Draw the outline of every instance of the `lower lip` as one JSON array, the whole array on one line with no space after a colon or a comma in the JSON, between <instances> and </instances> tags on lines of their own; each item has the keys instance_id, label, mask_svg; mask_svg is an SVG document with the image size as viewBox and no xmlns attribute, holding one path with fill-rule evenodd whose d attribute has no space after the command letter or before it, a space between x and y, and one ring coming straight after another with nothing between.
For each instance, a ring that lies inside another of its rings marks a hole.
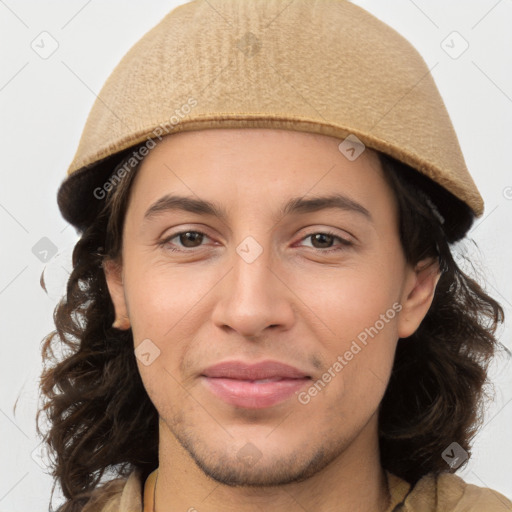
<instances>
[{"instance_id":1,"label":"lower lip","mask_svg":"<svg viewBox=\"0 0 512 512\"><path fill-rule=\"evenodd\" d=\"M211 378L203 376L205 382L212 393L227 403L235 406L254 409L266 408L282 402L301 389L307 383L312 379L307 378L293 379L285 379L277 381L263 382L257 382L227 378Z\"/></svg>"}]
</instances>

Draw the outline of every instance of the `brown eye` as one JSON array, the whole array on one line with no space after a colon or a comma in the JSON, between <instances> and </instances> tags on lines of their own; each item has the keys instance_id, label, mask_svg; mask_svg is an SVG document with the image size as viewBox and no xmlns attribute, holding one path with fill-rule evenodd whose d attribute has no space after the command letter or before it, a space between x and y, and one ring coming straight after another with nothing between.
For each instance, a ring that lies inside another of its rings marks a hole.
<instances>
[{"instance_id":1,"label":"brown eye","mask_svg":"<svg viewBox=\"0 0 512 512\"><path fill-rule=\"evenodd\" d=\"M334 233L328 232L318 232L314 233L311 233L302 239L303 240L311 239L311 247L321 252L327 253L341 251L353 245L351 241L345 239L339 236ZM338 242L337 247L332 244L337 240Z\"/></svg>"},{"instance_id":2,"label":"brown eye","mask_svg":"<svg viewBox=\"0 0 512 512\"><path fill-rule=\"evenodd\" d=\"M196 231L186 231L188 232L183 232L177 235L180 241L184 247L196 247L200 246L202 239L203 241L204 234ZM199 240L199 244L197 243Z\"/></svg>"},{"instance_id":3,"label":"brown eye","mask_svg":"<svg viewBox=\"0 0 512 512\"><path fill-rule=\"evenodd\" d=\"M335 237L331 235L324 233L317 233L309 236L311 236L312 243L315 248L321 248L319 249L327 248L331 247Z\"/></svg>"},{"instance_id":4,"label":"brown eye","mask_svg":"<svg viewBox=\"0 0 512 512\"><path fill-rule=\"evenodd\" d=\"M192 249L201 247L204 236L208 238L206 234L202 232L189 230L191 231L184 231L176 233L166 238L158 243L159 246L171 251L187 252L187 249ZM171 241L176 240L176 243Z\"/></svg>"}]
</instances>

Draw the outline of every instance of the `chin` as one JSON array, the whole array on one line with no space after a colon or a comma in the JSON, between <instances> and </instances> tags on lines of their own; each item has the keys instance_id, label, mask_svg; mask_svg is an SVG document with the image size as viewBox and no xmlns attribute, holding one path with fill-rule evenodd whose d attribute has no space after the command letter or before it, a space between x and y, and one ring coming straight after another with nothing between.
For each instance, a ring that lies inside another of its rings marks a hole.
<instances>
[{"instance_id":1,"label":"chin","mask_svg":"<svg viewBox=\"0 0 512 512\"><path fill-rule=\"evenodd\" d=\"M205 475L221 484L233 487L267 487L278 486L306 480L330 464L343 450L336 447L334 442L324 442L323 446L320 440L318 446L308 445L298 442L296 447L291 445L288 437L288 450L283 440L275 439L273 443L266 439L271 431L265 428L266 432L261 436L235 436L214 442L210 437L209 442L202 441L198 442L198 438L189 432L181 436L177 436L178 441ZM226 443L224 447L218 445L222 442ZM261 443L256 439L261 438Z\"/></svg>"}]
</instances>

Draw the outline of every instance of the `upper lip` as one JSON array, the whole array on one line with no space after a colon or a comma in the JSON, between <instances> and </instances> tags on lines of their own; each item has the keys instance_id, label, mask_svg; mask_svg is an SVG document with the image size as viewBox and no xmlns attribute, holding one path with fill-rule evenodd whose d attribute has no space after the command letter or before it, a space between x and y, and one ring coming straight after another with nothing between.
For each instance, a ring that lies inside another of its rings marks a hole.
<instances>
[{"instance_id":1,"label":"upper lip","mask_svg":"<svg viewBox=\"0 0 512 512\"><path fill-rule=\"evenodd\" d=\"M202 373L203 376L215 378L227 378L243 380L256 380L274 378L305 378L309 376L297 368L277 361L268 360L253 364L246 363L242 361L225 361L209 367Z\"/></svg>"}]
</instances>

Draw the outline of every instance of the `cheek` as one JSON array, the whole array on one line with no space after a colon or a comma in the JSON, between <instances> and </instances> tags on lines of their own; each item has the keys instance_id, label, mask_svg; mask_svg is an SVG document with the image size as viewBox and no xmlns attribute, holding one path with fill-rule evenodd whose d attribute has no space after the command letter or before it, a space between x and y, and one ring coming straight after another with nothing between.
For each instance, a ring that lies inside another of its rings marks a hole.
<instances>
[{"instance_id":1,"label":"cheek","mask_svg":"<svg viewBox=\"0 0 512 512\"><path fill-rule=\"evenodd\" d=\"M129 312L135 339L152 336L162 341L187 328L200 305L201 300L215 284L215 279L207 272L201 272L198 267L188 268L163 264L158 264L153 266L141 265L132 274L126 273L131 277L125 284L129 300Z\"/></svg>"},{"instance_id":2,"label":"cheek","mask_svg":"<svg viewBox=\"0 0 512 512\"><path fill-rule=\"evenodd\" d=\"M188 397L187 384L182 374L182 362L186 355L195 345L194 339L198 325L197 315L201 313L201 298L208 292L208 284L202 277L197 275L191 280L191 271L161 264L151 265L146 263L132 264L131 271L127 264L125 287L129 304L129 312L139 372L147 392L160 413L172 415L179 413L175 405L183 402ZM137 354L143 353L142 346L150 355L150 364Z\"/></svg>"},{"instance_id":3,"label":"cheek","mask_svg":"<svg viewBox=\"0 0 512 512\"><path fill-rule=\"evenodd\" d=\"M359 338L364 339L366 330L372 328L377 322L377 329L392 338L396 333L396 324L399 295L399 271L396 265L381 261L370 261L364 264L359 264L338 269L326 269L310 273L308 280L297 276L289 276L289 282L306 306L305 313L312 318L307 309L313 312L325 339L332 340L329 344L331 349L341 349L351 340ZM338 340L343 340L342 346Z\"/></svg>"},{"instance_id":4,"label":"cheek","mask_svg":"<svg viewBox=\"0 0 512 512\"><path fill-rule=\"evenodd\" d=\"M138 358L139 371L149 394L153 382L169 382L172 386L165 392L175 395L184 392L193 382L188 380L189 375L187 365L192 355L201 353L201 337L197 335L200 328L208 319L211 313L208 295L222 276L213 269L205 266L182 266L158 263L154 264L133 261L130 274L127 270L125 286L129 302L129 312L136 354L141 351L144 343L149 347L149 351L157 355L148 367ZM181 383L176 390L172 383ZM161 393L155 384L155 393Z\"/></svg>"},{"instance_id":5,"label":"cheek","mask_svg":"<svg viewBox=\"0 0 512 512\"><path fill-rule=\"evenodd\" d=\"M393 363L398 336L397 329L397 321L401 306L398 302L399 294L399 268L391 261L381 260L372 261L356 267L343 269L338 272L331 271L323 276L317 275L310 283L307 303L321 321L315 336L322 342L325 370L335 377L324 374L330 382L327 386L324 405L328 410L335 404L334 408L341 414L361 416L362 418L375 410L385 391ZM301 293L307 293L304 285Z\"/></svg>"}]
</instances>

